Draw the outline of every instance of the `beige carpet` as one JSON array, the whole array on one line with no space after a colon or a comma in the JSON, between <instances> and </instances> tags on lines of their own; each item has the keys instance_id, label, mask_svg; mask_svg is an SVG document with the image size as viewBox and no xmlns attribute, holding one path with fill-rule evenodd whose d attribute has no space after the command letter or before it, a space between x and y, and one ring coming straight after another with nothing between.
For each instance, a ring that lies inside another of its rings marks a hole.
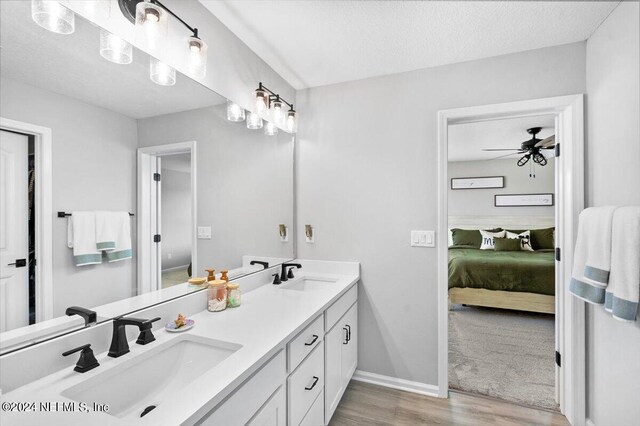
<instances>
[{"instance_id":1,"label":"beige carpet","mask_svg":"<svg viewBox=\"0 0 640 426\"><path fill-rule=\"evenodd\" d=\"M489 396L525 405L550 409L558 409L555 400L555 376L554 319L553 315L454 305L453 310L449 312L449 380L450 388Z\"/></svg>"}]
</instances>

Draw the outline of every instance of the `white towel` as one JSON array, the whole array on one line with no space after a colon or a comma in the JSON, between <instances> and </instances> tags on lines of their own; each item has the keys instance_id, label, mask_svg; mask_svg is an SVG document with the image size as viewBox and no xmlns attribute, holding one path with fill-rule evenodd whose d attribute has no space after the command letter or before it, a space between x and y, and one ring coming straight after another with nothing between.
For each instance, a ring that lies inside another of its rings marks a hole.
<instances>
[{"instance_id":1,"label":"white towel","mask_svg":"<svg viewBox=\"0 0 640 426\"><path fill-rule=\"evenodd\" d=\"M603 206L589 209L590 226L588 226L589 242L584 272L584 277L588 279L591 283L597 286L606 286L609 281L611 254L612 227L614 211L616 210L616 206Z\"/></svg>"},{"instance_id":2,"label":"white towel","mask_svg":"<svg viewBox=\"0 0 640 426\"><path fill-rule=\"evenodd\" d=\"M603 304L605 299L605 289L607 284L602 282L593 280L585 276L586 266L588 259L593 258L592 252L597 252L602 253L602 244L603 232L594 232L603 227L612 227L601 222L606 221L612 221L612 213L614 208L610 207L595 207L583 210L579 216L578 232L574 254L572 274L570 285L570 292L576 296L590 303L597 304ZM605 263L597 263L602 266ZM605 256L610 256L609 252Z\"/></svg>"},{"instance_id":3,"label":"white towel","mask_svg":"<svg viewBox=\"0 0 640 426\"><path fill-rule=\"evenodd\" d=\"M132 257L131 228L131 219L128 212L113 212L112 215L114 223L116 227L115 232L115 249L107 253L107 258L109 262L114 262L133 258Z\"/></svg>"},{"instance_id":4,"label":"white towel","mask_svg":"<svg viewBox=\"0 0 640 426\"><path fill-rule=\"evenodd\" d=\"M97 250L96 244L95 221L95 213L87 211L74 211L68 220L68 247L73 249L74 263L78 266L82 266L96 264L102 263L102 256L101 252Z\"/></svg>"},{"instance_id":5,"label":"white towel","mask_svg":"<svg viewBox=\"0 0 640 426\"><path fill-rule=\"evenodd\" d=\"M116 247L116 233L118 222L117 217L114 213L107 211L95 211L96 221L96 245L98 250L103 251L113 251Z\"/></svg>"},{"instance_id":6,"label":"white towel","mask_svg":"<svg viewBox=\"0 0 640 426\"><path fill-rule=\"evenodd\" d=\"M619 207L615 212L613 220L613 230L611 260L611 271L605 297L605 309L613 314L614 318L625 321L635 321L640 299L640 206Z\"/></svg>"}]
</instances>

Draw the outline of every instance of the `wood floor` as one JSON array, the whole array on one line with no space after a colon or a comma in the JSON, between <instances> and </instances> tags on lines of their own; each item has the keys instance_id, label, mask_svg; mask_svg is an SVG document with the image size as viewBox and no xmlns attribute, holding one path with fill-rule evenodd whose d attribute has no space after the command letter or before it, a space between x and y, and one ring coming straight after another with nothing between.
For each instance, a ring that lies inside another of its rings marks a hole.
<instances>
[{"instance_id":1,"label":"wood floor","mask_svg":"<svg viewBox=\"0 0 640 426\"><path fill-rule=\"evenodd\" d=\"M505 426L523 426L527 425L546 426L569 426L568 422L561 414L517 405L486 397L452 392L449 399L435 398L387 388L355 381L351 381L331 421L329 426L378 425L445 425L478 426L486 425Z\"/></svg>"}]
</instances>

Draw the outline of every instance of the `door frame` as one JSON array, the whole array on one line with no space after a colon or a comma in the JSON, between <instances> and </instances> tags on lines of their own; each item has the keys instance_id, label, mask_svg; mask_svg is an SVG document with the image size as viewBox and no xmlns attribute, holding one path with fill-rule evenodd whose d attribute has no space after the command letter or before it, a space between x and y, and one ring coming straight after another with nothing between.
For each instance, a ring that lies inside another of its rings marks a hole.
<instances>
[{"instance_id":1,"label":"door frame","mask_svg":"<svg viewBox=\"0 0 640 426\"><path fill-rule=\"evenodd\" d=\"M584 207L584 94L573 95L444 110L438 112L438 231L437 235L438 251L438 397L448 398L448 198L448 126L452 124L472 123L491 120L553 114L556 118L556 137L561 146L561 156L557 158L556 195L557 204L556 213L556 246L560 248L563 261L556 262L556 277L560 277L560 282L555 285L563 290L556 294L556 324L561 337L557 340L562 358L558 386L560 393L559 403L561 411L572 425L583 426L586 420L585 351L585 302L568 294L572 266L568 260L573 259L574 246L577 234L578 216Z\"/></svg>"},{"instance_id":2,"label":"door frame","mask_svg":"<svg viewBox=\"0 0 640 426\"><path fill-rule=\"evenodd\" d=\"M191 206L192 212L191 219L192 237L191 258L193 271L199 270L197 263L197 141L188 141L138 148L137 156L137 208L138 212L137 231L138 259L137 267L138 285L138 295L160 289L161 263L161 247L152 241L155 230L160 228L156 218L152 214L153 210L152 206L158 203L155 192L151 190L152 176L155 169L153 165L158 157L175 154L191 153L190 171L191 175Z\"/></svg>"},{"instance_id":3,"label":"door frame","mask_svg":"<svg viewBox=\"0 0 640 426\"><path fill-rule=\"evenodd\" d=\"M35 216L36 248L35 254L36 262L36 322L41 322L53 318L53 268L52 247L53 219L52 196L52 132L51 128L36 125L6 118L0 116L0 129L31 135L35 138L34 142L36 175L35 180L36 185L35 200L36 212Z\"/></svg>"}]
</instances>

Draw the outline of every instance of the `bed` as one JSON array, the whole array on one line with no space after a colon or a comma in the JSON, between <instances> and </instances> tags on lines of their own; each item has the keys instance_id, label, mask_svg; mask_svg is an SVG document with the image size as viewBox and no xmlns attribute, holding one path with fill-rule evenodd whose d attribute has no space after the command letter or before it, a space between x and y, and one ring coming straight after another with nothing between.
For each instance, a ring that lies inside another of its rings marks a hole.
<instances>
[{"instance_id":1,"label":"bed","mask_svg":"<svg viewBox=\"0 0 640 426\"><path fill-rule=\"evenodd\" d=\"M460 304L554 314L555 310L555 258L553 249L530 251L505 251L483 250L474 247L449 245L448 273L449 305ZM484 219L475 216L467 218L467 222L473 221L474 225L466 224L465 229L481 229L498 227L501 219L503 228L514 227L532 228L549 225L551 219L535 219L531 225L523 226L523 218L504 218L492 217ZM456 224L462 222L459 218ZM452 222L450 217L450 227Z\"/></svg>"}]
</instances>

